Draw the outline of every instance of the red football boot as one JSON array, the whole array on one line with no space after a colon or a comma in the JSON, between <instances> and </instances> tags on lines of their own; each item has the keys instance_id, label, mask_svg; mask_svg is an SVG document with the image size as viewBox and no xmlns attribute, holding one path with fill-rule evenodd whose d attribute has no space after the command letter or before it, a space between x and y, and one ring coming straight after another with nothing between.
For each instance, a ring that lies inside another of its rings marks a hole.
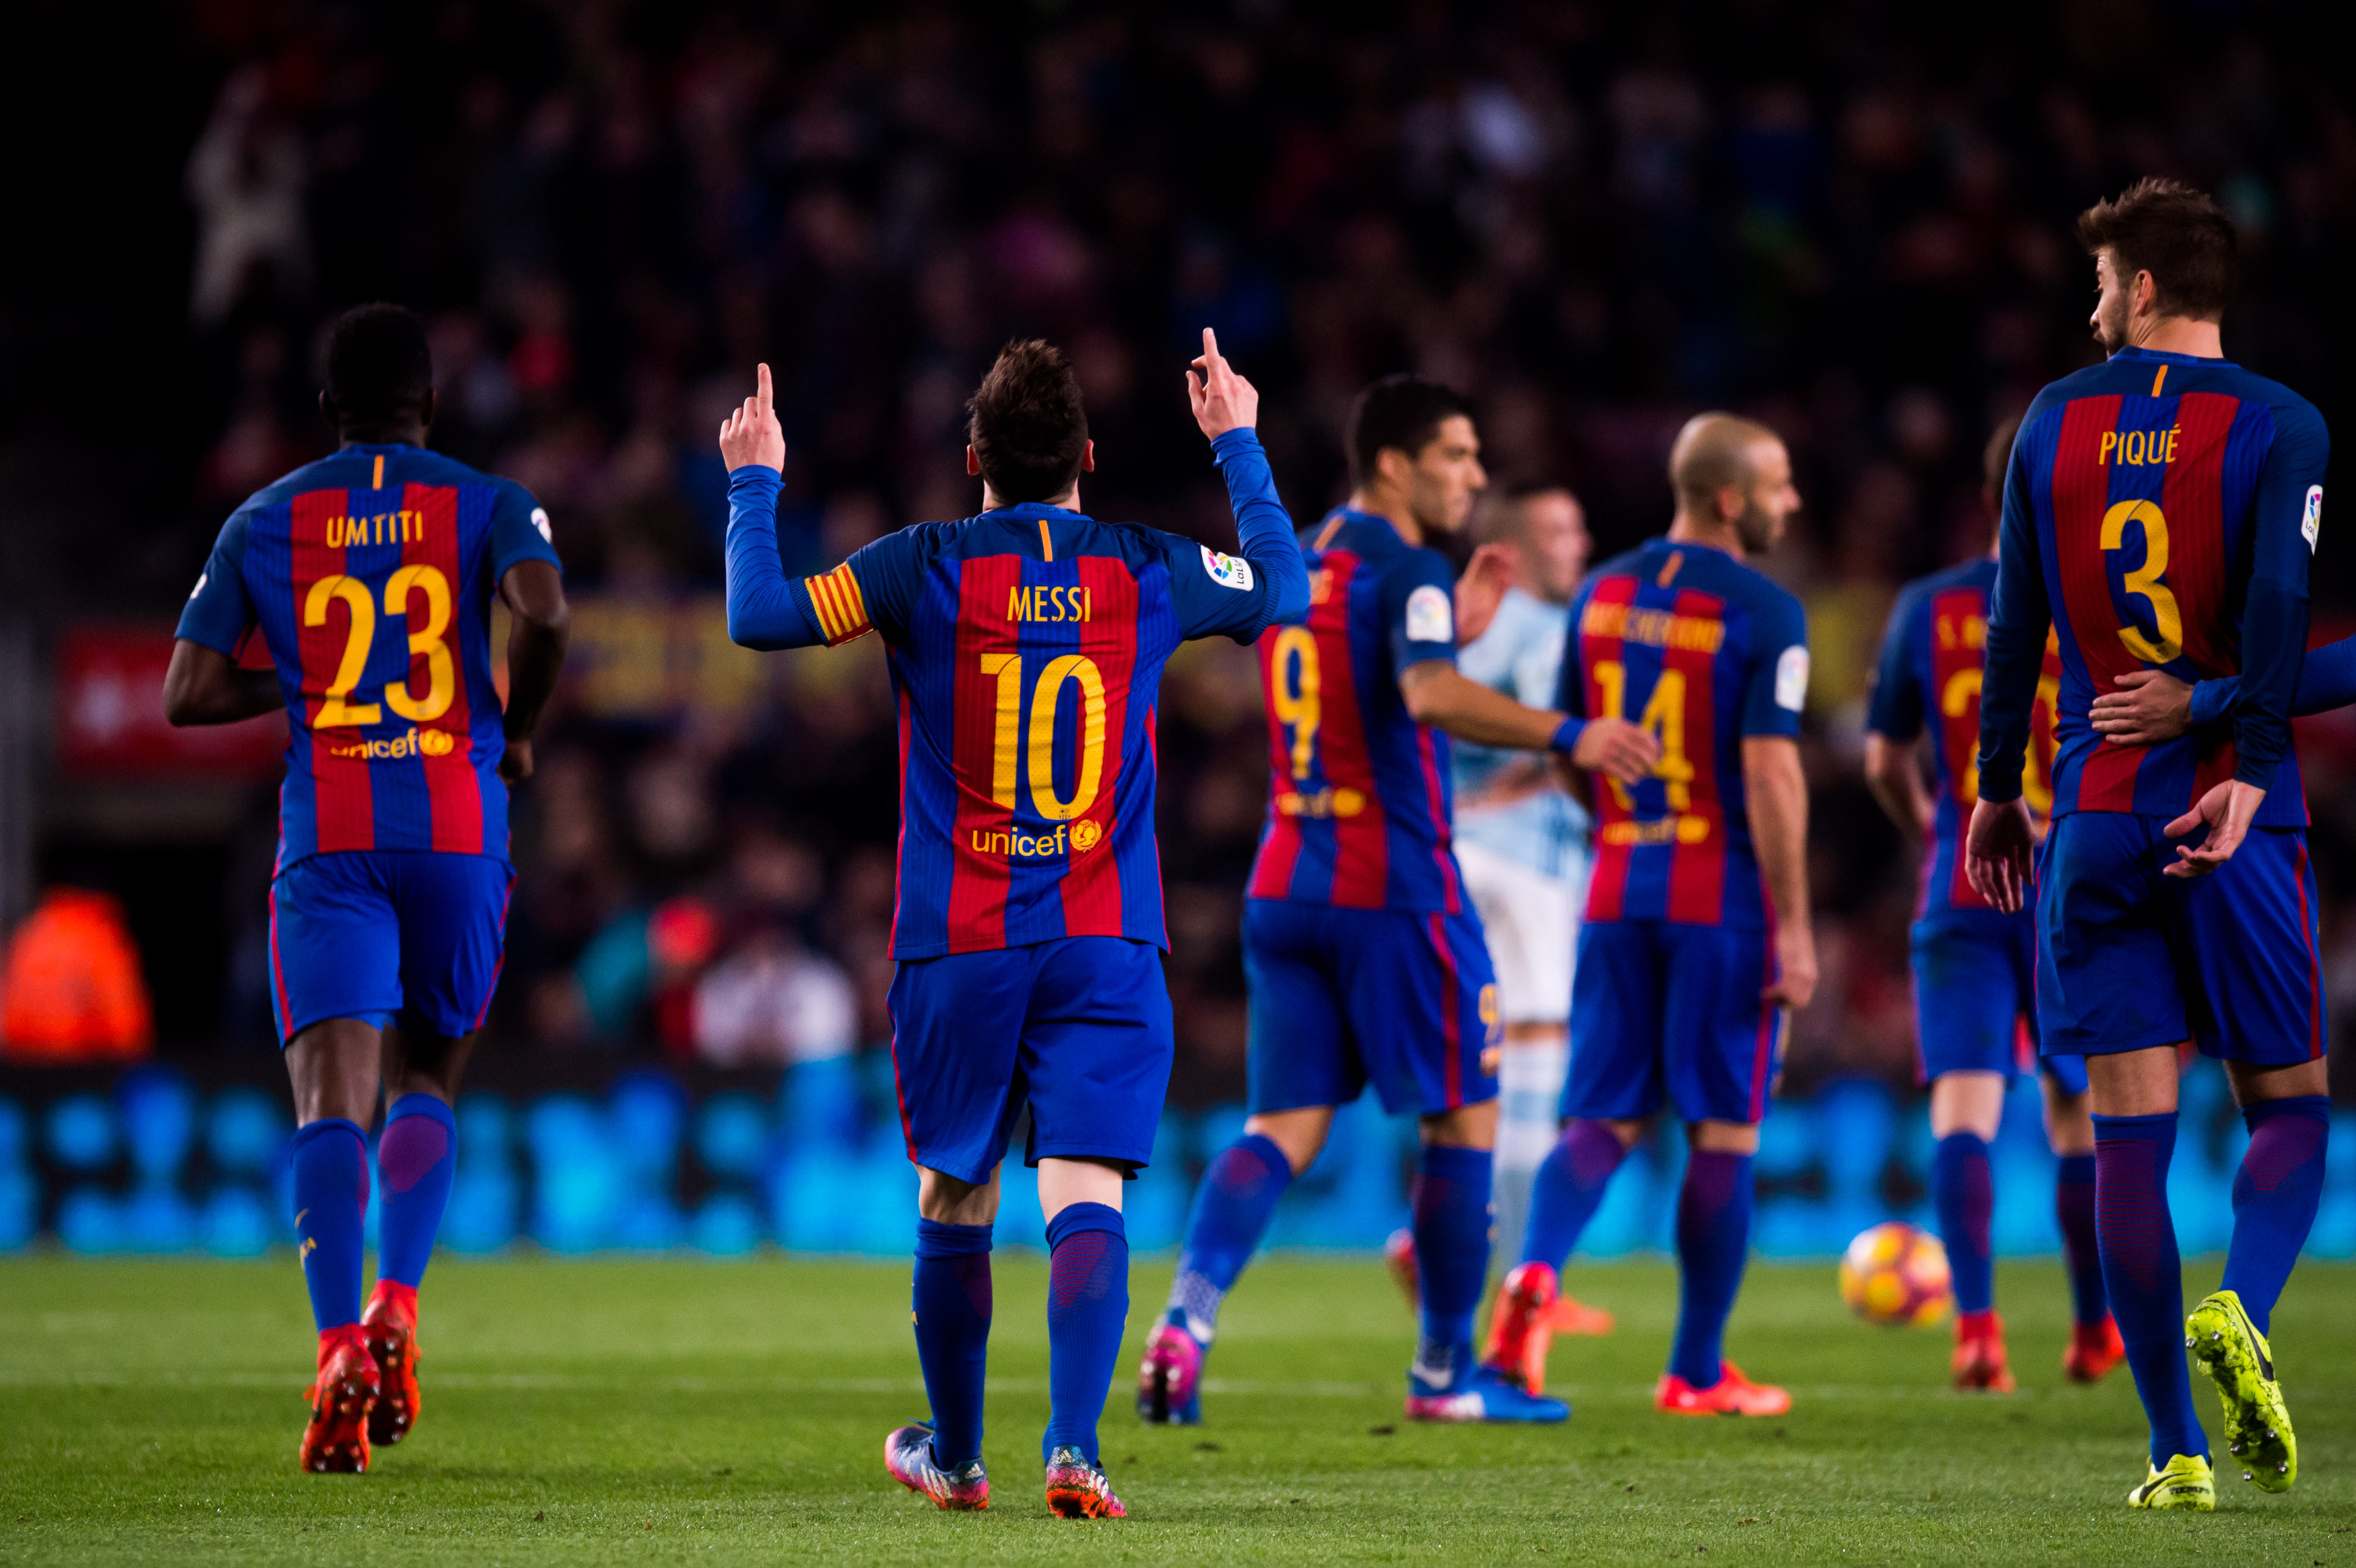
<instances>
[{"instance_id":1,"label":"red football boot","mask_svg":"<svg viewBox=\"0 0 2356 1568\"><path fill-rule=\"evenodd\" d=\"M1543 1392L1547 1357L1553 1332L1552 1311L1560 1295L1555 1270L1541 1263L1530 1262L1516 1265L1502 1279L1492 1314L1483 1364L1518 1382L1525 1392L1534 1396Z\"/></svg>"},{"instance_id":2,"label":"red football boot","mask_svg":"<svg viewBox=\"0 0 2356 1568\"><path fill-rule=\"evenodd\" d=\"M370 1461L369 1419L380 1388L377 1369L358 1325L321 1335L318 1371L308 1394L313 1409L299 1448L302 1469L316 1473L365 1473Z\"/></svg>"},{"instance_id":3,"label":"red football boot","mask_svg":"<svg viewBox=\"0 0 2356 1568\"><path fill-rule=\"evenodd\" d=\"M416 1339L416 1291L412 1287L380 1279L363 1315L361 1325L369 1352L380 1374L380 1392L369 1418L369 1435L372 1444L387 1445L399 1443L413 1427L423 1403L416 1373L419 1358Z\"/></svg>"},{"instance_id":4,"label":"red football boot","mask_svg":"<svg viewBox=\"0 0 2356 1568\"><path fill-rule=\"evenodd\" d=\"M2011 1393L2016 1386L2004 1342L2002 1320L1993 1310L1959 1314L1956 1323L1956 1342L1951 1362L1953 1384L1956 1389Z\"/></svg>"},{"instance_id":5,"label":"red football boot","mask_svg":"<svg viewBox=\"0 0 2356 1568\"><path fill-rule=\"evenodd\" d=\"M1386 1269L1403 1294L1411 1311L1419 1309L1419 1269L1411 1231L1403 1227L1394 1231L1387 1240L1383 1252Z\"/></svg>"},{"instance_id":6,"label":"red football boot","mask_svg":"<svg viewBox=\"0 0 2356 1568\"><path fill-rule=\"evenodd\" d=\"M1720 1415L1769 1416L1784 1414L1792 1405L1788 1392L1780 1387L1751 1382L1731 1360L1722 1360L1720 1381L1711 1388L1697 1389L1674 1373L1665 1373L1655 1387L1655 1411L1678 1415Z\"/></svg>"},{"instance_id":7,"label":"red football boot","mask_svg":"<svg viewBox=\"0 0 2356 1568\"><path fill-rule=\"evenodd\" d=\"M1045 1497L1050 1511L1057 1517L1071 1519L1117 1519L1126 1517L1125 1506L1113 1491L1102 1467L1088 1461L1076 1445L1055 1446L1046 1460Z\"/></svg>"},{"instance_id":8,"label":"red football boot","mask_svg":"<svg viewBox=\"0 0 2356 1568\"><path fill-rule=\"evenodd\" d=\"M2073 1382L2090 1384L2099 1381L2125 1360L2125 1348L2114 1317L2108 1315L2094 1324L2073 1324L2072 1339L2063 1357L2064 1374Z\"/></svg>"}]
</instances>

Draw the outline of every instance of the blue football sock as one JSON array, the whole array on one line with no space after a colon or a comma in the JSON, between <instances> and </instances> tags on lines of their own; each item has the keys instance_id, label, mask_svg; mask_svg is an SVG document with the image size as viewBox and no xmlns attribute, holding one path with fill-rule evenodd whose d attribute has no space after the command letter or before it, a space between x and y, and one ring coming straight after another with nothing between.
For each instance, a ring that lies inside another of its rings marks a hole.
<instances>
[{"instance_id":1,"label":"blue football sock","mask_svg":"<svg viewBox=\"0 0 2356 1568\"><path fill-rule=\"evenodd\" d=\"M391 1103L378 1147L378 1177L382 1184L378 1276L414 1289L421 1284L453 1185L456 1140L455 1117L449 1105L433 1094L413 1092Z\"/></svg>"},{"instance_id":2,"label":"blue football sock","mask_svg":"<svg viewBox=\"0 0 2356 1568\"><path fill-rule=\"evenodd\" d=\"M2311 1094L2255 1103L2243 1112L2252 1138L2232 1185L2234 1222L2222 1287L2234 1291L2261 1334L2270 1334L2271 1314L2315 1220L2322 1188L2331 1105L2328 1096Z\"/></svg>"},{"instance_id":3,"label":"blue football sock","mask_svg":"<svg viewBox=\"0 0 2356 1568\"><path fill-rule=\"evenodd\" d=\"M1276 1204L1293 1179L1287 1157L1273 1141L1258 1134L1248 1134L1215 1156L1207 1168L1194 1198L1169 1301L1169 1309L1196 1340L1207 1347L1214 1338L1221 1304L1263 1237Z\"/></svg>"},{"instance_id":4,"label":"blue football sock","mask_svg":"<svg viewBox=\"0 0 2356 1568\"><path fill-rule=\"evenodd\" d=\"M2163 1467L2177 1454L2207 1457L2210 1450L2193 1407L2184 1342L2180 1257L2165 1189L2177 1131L2178 1115L2169 1113L2133 1116L2094 1115L2097 1147L2097 1232L2105 1289L2150 1425L2152 1463Z\"/></svg>"},{"instance_id":5,"label":"blue football sock","mask_svg":"<svg viewBox=\"0 0 2356 1568\"><path fill-rule=\"evenodd\" d=\"M1429 1145L1422 1147L1411 1200L1411 1229L1420 1286L1420 1334L1416 1364L1429 1373L1447 1369L1451 1374L1472 1365L1473 1321L1485 1282L1489 1253L1490 1205L1494 1164L1492 1150Z\"/></svg>"},{"instance_id":6,"label":"blue football sock","mask_svg":"<svg viewBox=\"0 0 2356 1568\"><path fill-rule=\"evenodd\" d=\"M1585 1120L1570 1122L1537 1171L1533 1185L1520 1261L1543 1263L1559 1272L1600 1204L1612 1176L1628 1153L1618 1136L1606 1124Z\"/></svg>"},{"instance_id":7,"label":"blue football sock","mask_svg":"<svg viewBox=\"0 0 2356 1568\"><path fill-rule=\"evenodd\" d=\"M1992 1179L1987 1142L1973 1132L1958 1131L1938 1140L1932 1170L1932 1188L1939 1231L1949 1260L1957 1311L1963 1314L1985 1312L1992 1307L1992 1253L1990 1235L1993 1202Z\"/></svg>"},{"instance_id":8,"label":"blue football sock","mask_svg":"<svg viewBox=\"0 0 2356 1568\"><path fill-rule=\"evenodd\" d=\"M357 1325L360 1317L364 1221L369 1189L367 1148L362 1129L349 1119L333 1118L308 1123L294 1134L290 1149L298 1249L319 1332Z\"/></svg>"},{"instance_id":9,"label":"blue football sock","mask_svg":"<svg viewBox=\"0 0 2356 1568\"><path fill-rule=\"evenodd\" d=\"M918 1220L912 1306L916 1339L933 1417L935 1462L950 1468L980 1455L983 1428L983 1403L988 1338L992 1317L991 1225L966 1225Z\"/></svg>"},{"instance_id":10,"label":"blue football sock","mask_svg":"<svg viewBox=\"0 0 2356 1568\"><path fill-rule=\"evenodd\" d=\"M1746 1267L1754 1190L1752 1157L1712 1150L1696 1150L1688 1157L1676 1222L1681 1277L1680 1311L1667 1371L1698 1390L1716 1386L1722 1379L1722 1338Z\"/></svg>"},{"instance_id":11,"label":"blue football sock","mask_svg":"<svg viewBox=\"0 0 2356 1568\"><path fill-rule=\"evenodd\" d=\"M2061 1156L2058 1161L2055 1204L2071 1286L2074 1322L2083 1325L2099 1324L2109 1313L2096 1235L2095 1202L2096 1158L2093 1154Z\"/></svg>"},{"instance_id":12,"label":"blue football sock","mask_svg":"<svg viewBox=\"0 0 2356 1568\"><path fill-rule=\"evenodd\" d=\"M1098 1427L1119 1351L1128 1307L1128 1247L1121 1211L1101 1203L1081 1202L1066 1206L1046 1223L1051 1265L1048 1313L1051 1415L1043 1438L1043 1461L1059 1445L1076 1445L1092 1464L1098 1464Z\"/></svg>"}]
</instances>

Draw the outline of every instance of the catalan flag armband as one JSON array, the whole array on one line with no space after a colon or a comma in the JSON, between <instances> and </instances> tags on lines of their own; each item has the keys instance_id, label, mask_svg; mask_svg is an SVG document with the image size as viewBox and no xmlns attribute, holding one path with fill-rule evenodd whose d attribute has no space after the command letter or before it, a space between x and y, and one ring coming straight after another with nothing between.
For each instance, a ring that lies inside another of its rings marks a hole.
<instances>
[{"instance_id":1,"label":"catalan flag armband","mask_svg":"<svg viewBox=\"0 0 2356 1568\"><path fill-rule=\"evenodd\" d=\"M850 563L846 562L827 573L805 578L802 582L817 621L830 647L858 638L874 629L862 593Z\"/></svg>"}]
</instances>

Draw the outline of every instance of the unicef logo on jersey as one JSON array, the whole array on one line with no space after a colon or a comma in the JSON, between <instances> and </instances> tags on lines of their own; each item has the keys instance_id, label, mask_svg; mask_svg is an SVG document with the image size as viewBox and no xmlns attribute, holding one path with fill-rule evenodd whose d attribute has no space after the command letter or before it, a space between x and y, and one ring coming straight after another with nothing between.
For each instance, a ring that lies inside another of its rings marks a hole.
<instances>
[{"instance_id":1,"label":"unicef logo on jersey","mask_svg":"<svg viewBox=\"0 0 2356 1568\"><path fill-rule=\"evenodd\" d=\"M416 757L438 757L451 754L457 747L457 739L447 731L440 730L421 731L413 727L399 737L359 741L351 745L328 748L328 755L338 759L396 760Z\"/></svg>"},{"instance_id":2,"label":"unicef logo on jersey","mask_svg":"<svg viewBox=\"0 0 2356 1568\"><path fill-rule=\"evenodd\" d=\"M1019 830L999 831L973 830L969 837L974 853L1019 859L1049 859L1072 854L1085 854L1102 842L1104 827L1094 820L1083 819L1068 825L1059 825L1052 832L1033 834Z\"/></svg>"}]
</instances>

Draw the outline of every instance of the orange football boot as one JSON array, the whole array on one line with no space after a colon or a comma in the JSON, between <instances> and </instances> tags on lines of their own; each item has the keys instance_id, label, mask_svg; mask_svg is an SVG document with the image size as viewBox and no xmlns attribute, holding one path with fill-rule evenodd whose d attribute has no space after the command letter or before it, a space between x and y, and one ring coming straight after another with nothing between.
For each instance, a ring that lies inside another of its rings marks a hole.
<instances>
[{"instance_id":1,"label":"orange football boot","mask_svg":"<svg viewBox=\"0 0 2356 1568\"><path fill-rule=\"evenodd\" d=\"M1993 1310L1959 1314L1956 1323L1956 1342L1951 1362L1953 1384L1956 1389L2004 1392L2015 1392L2016 1382L2009 1370L2001 1318Z\"/></svg>"},{"instance_id":2,"label":"orange football boot","mask_svg":"<svg viewBox=\"0 0 2356 1568\"><path fill-rule=\"evenodd\" d=\"M372 1444L388 1445L399 1443L413 1427L423 1403L416 1373L419 1358L416 1338L416 1291L412 1287L380 1279L360 1320L368 1347L380 1374L380 1393L369 1419L369 1435Z\"/></svg>"},{"instance_id":3,"label":"orange football boot","mask_svg":"<svg viewBox=\"0 0 2356 1568\"><path fill-rule=\"evenodd\" d=\"M1526 1393L1536 1395L1543 1392L1547 1362L1553 1331L1553 1309L1560 1296L1556 1271L1542 1263L1530 1262L1516 1265L1502 1279L1492 1312L1483 1364L1518 1382Z\"/></svg>"},{"instance_id":4,"label":"orange football boot","mask_svg":"<svg viewBox=\"0 0 2356 1568\"><path fill-rule=\"evenodd\" d=\"M1612 1333L1616 1325L1615 1317L1610 1311L1583 1304L1563 1293L1558 1296L1548 1314L1548 1326L1553 1335L1580 1337L1604 1337Z\"/></svg>"},{"instance_id":5,"label":"orange football boot","mask_svg":"<svg viewBox=\"0 0 2356 1568\"><path fill-rule=\"evenodd\" d=\"M1721 1415L1770 1416L1784 1414L1791 1406L1790 1395L1781 1387L1751 1382L1731 1360L1721 1360L1721 1380L1712 1387L1698 1390L1674 1373L1664 1373L1655 1388L1655 1408L1659 1413L1679 1415Z\"/></svg>"},{"instance_id":6,"label":"orange football boot","mask_svg":"<svg viewBox=\"0 0 2356 1568\"><path fill-rule=\"evenodd\" d=\"M308 1394L313 1409L299 1448L302 1469L316 1473L366 1473L370 1460L369 1420L381 1387L376 1367L359 1328L354 1326L321 1336L318 1371Z\"/></svg>"},{"instance_id":7,"label":"orange football boot","mask_svg":"<svg viewBox=\"0 0 2356 1568\"><path fill-rule=\"evenodd\" d=\"M2099 1381L2125 1360L2125 1348L2114 1317L2108 1314L2096 1324L2073 1324L2072 1339L2063 1357L2064 1374L2073 1382L2089 1384Z\"/></svg>"}]
</instances>

